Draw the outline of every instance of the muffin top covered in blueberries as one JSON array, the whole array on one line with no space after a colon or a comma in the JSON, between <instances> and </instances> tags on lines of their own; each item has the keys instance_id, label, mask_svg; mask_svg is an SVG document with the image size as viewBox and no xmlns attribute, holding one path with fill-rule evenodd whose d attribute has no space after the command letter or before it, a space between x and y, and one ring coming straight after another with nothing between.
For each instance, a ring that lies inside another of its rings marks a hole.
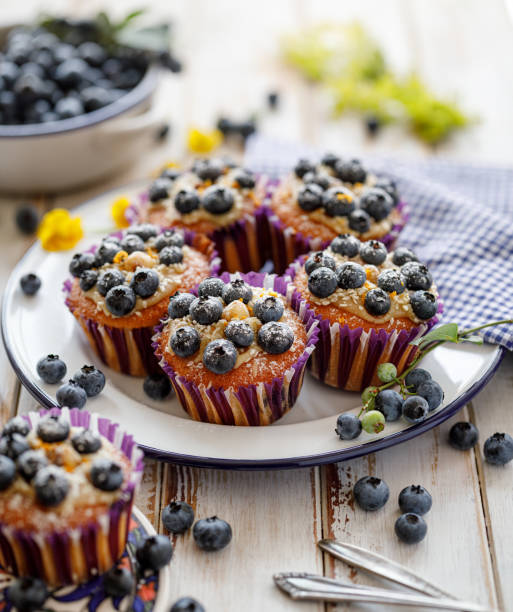
<instances>
[{"instance_id":1,"label":"muffin top covered in blueberries","mask_svg":"<svg viewBox=\"0 0 513 612\"><path fill-rule=\"evenodd\" d=\"M379 177L372 173L357 159L342 159L335 155L327 153L318 164L306 159L300 159L289 176L279 186L273 199L272 206L285 222L287 213L297 215L296 224L302 215L308 217L310 223L314 221L335 233L351 233L363 240L388 234L399 215L396 208L400 198L395 182L387 177ZM308 226L302 227L299 222L298 230L308 236Z\"/></svg>"},{"instance_id":2,"label":"muffin top covered in blueberries","mask_svg":"<svg viewBox=\"0 0 513 612\"><path fill-rule=\"evenodd\" d=\"M172 168L165 168L160 176L151 184L148 195L149 199L148 218L163 225L172 225L178 222L191 226L203 223L202 230L207 231L209 227L222 227L232 224L254 208L256 202L255 197L256 178L253 173L220 158L197 159L189 169L182 171Z\"/></svg>"},{"instance_id":3,"label":"muffin top covered in blueberries","mask_svg":"<svg viewBox=\"0 0 513 612\"><path fill-rule=\"evenodd\" d=\"M0 434L0 514L6 523L41 530L46 526L57 527L61 521L72 524L96 509L109 506L123 495L123 490L130 478L130 465L128 459L106 439L93 430L80 427L72 427L64 415L45 415L34 428L20 415L7 422Z\"/></svg>"},{"instance_id":4,"label":"muffin top covered in blueberries","mask_svg":"<svg viewBox=\"0 0 513 612\"><path fill-rule=\"evenodd\" d=\"M199 274L206 276L209 268L207 257L185 243L183 231L175 229L161 231L156 226L149 224L133 225L120 237L112 235L105 238L95 252L78 253L73 256L69 268L72 275L77 279L83 295L94 302L97 309L111 317L123 317L153 305L172 294L181 286L184 276L197 268Z\"/></svg>"},{"instance_id":5,"label":"muffin top covered in blueberries","mask_svg":"<svg viewBox=\"0 0 513 612\"><path fill-rule=\"evenodd\" d=\"M297 274L294 283L306 293L309 303L320 305L331 305L368 321L381 323L405 318L417 323L431 319L438 311L438 296L431 274L427 268L410 249L399 247L394 251L388 252L384 244L376 240L361 242L350 234L343 234L335 238L325 250L311 253L301 265L295 264Z\"/></svg>"},{"instance_id":6,"label":"muffin top covered in blueberries","mask_svg":"<svg viewBox=\"0 0 513 612\"><path fill-rule=\"evenodd\" d=\"M286 303L286 298L273 290L259 287L253 287L240 278L236 278L226 284L222 279L212 277L201 282L198 289L198 296L188 293L178 293L170 298L168 311L169 319L165 327L168 339L166 349L170 355L183 360L182 366L197 374L199 370L216 375L224 375L242 368L247 375L260 376L263 363L258 357L265 356L278 358L288 353L293 360L298 351L303 352L307 333L298 317ZM254 379L248 378L246 384Z\"/></svg>"}]
</instances>

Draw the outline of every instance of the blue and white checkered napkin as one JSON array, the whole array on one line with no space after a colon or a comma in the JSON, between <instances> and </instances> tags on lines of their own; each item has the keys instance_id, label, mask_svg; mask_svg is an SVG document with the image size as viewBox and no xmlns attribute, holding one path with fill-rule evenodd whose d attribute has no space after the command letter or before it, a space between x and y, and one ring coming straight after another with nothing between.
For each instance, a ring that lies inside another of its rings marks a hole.
<instances>
[{"instance_id":1,"label":"blue and white checkered napkin","mask_svg":"<svg viewBox=\"0 0 513 612\"><path fill-rule=\"evenodd\" d=\"M399 238L399 244L413 248L420 260L428 264L444 302L444 322L457 322L461 329L472 328L492 321L513 318L513 168L488 167L435 160L411 162L397 159L363 158L373 170L387 174L396 180L403 198L410 206L410 219ZM293 144L256 137L247 142L245 164L248 168L271 175L279 175L290 170L299 157L319 159L319 151ZM513 350L513 325L503 325L483 330L483 337L488 342Z\"/></svg>"}]
</instances>

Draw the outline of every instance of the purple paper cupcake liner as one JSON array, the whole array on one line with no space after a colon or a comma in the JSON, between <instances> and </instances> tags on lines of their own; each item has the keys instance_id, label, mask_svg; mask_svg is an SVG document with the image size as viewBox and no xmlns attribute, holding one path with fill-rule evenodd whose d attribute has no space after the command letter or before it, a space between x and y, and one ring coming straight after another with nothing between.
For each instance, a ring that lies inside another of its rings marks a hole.
<instances>
[{"instance_id":1,"label":"purple paper cupcake liner","mask_svg":"<svg viewBox=\"0 0 513 612\"><path fill-rule=\"evenodd\" d=\"M87 427L105 437L128 458L132 468L129 481L122 490L120 498L105 512L79 527L64 529L51 529L35 532L12 527L0 521L0 566L7 572L16 576L31 576L43 579L50 587L83 582L95 575L105 572L113 566L124 550L128 533L135 491L140 481L143 469L143 453L137 446L132 436L124 432L108 419L76 408L55 408L38 413L32 412L24 417L34 428L41 417L47 414L60 414L69 421L72 427Z\"/></svg>"},{"instance_id":2,"label":"purple paper cupcake liner","mask_svg":"<svg viewBox=\"0 0 513 612\"><path fill-rule=\"evenodd\" d=\"M308 365L311 374L328 385L350 391L361 391L367 386L380 384L376 373L378 365L385 362L393 363L400 374L412 361L418 349L409 343L422 336L440 321L443 310L443 302L439 297L437 314L429 320L410 330L388 332L383 329L372 329L367 331L360 327L352 329L346 324L334 323L318 314L313 313L319 324L319 340L315 351ZM292 280L306 257L302 256L287 269L285 276ZM297 310L298 302L291 301L291 306ZM305 299L298 291L299 300Z\"/></svg>"},{"instance_id":3,"label":"purple paper cupcake liner","mask_svg":"<svg viewBox=\"0 0 513 612\"><path fill-rule=\"evenodd\" d=\"M305 349L296 362L284 372L282 376L273 378L269 383L248 384L236 389L232 388L225 389L198 385L175 373L160 352L158 339L166 321L156 327L153 346L156 354L161 360L160 365L169 377L183 408L194 420L227 425L257 426L270 424L283 416L294 405L302 386L306 365L315 347L318 337L317 321L312 311L308 309L306 303L302 302L296 310L307 330L307 341ZM246 274L232 275L225 273L220 277L226 282L234 278L242 278L250 285L274 290L291 299L287 294L287 281L281 277L253 272ZM299 302L298 293L295 299Z\"/></svg>"},{"instance_id":4,"label":"purple paper cupcake liner","mask_svg":"<svg viewBox=\"0 0 513 612\"><path fill-rule=\"evenodd\" d=\"M76 313L72 309L69 298L73 282L69 279L63 284L63 290L67 296L65 302L68 307L82 328L90 344L104 364L115 370L133 376L143 376L147 374L161 374L162 372L151 346L154 325L137 328L121 328L105 325ZM185 243L190 246L200 246L196 243L207 239L187 229L181 228L184 233ZM217 276L220 270L220 261L214 245L210 254L210 275ZM123 232L116 232L111 235L119 238L123 236ZM208 245L205 245L205 254L208 254ZM94 253L97 247L93 246L90 251Z\"/></svg>"},{"instance_id":5,"label":"purple paper cupcake liner","mask_svg":"<svg viewBox=\"0 0 513 612\"><path fill-rule=\"evenodd\" d=\"M270 246L270 255L274 265L274 272L280 274L298 257L311 251L316 251L326 248L331 241L321 241L321 239L305 236L289 227L277 216L269 205L274 189L279 182L278 180L268 181L265 199L265 209L268 226L268 242ZM402 201L397 204L396 209L400 214L400 221L396 222L388 233L378 239L390 250L393 246L409 218L408 205Z\"/></svg>"}]
</instances>

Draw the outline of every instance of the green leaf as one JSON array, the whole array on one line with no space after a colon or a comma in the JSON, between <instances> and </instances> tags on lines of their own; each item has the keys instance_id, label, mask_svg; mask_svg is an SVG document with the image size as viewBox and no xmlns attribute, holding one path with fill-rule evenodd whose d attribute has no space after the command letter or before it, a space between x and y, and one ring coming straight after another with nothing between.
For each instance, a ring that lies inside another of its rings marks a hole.
<instances>
[{"instance_id":1,"label":"green leaf","mask_svg":"<svg viewBox=\"0 0 513 612\"><path fill-rule=\"evenodd\" d=\"M465 342L470 342L474 344L481 345L483 344L483 338L477 335L473 335L471 336L466 336L460 337L460 341Z\"/></svg>"},{"instance_id":2,"label":"green leaf","mask_svg":"<svg viewBox=\"0 0 513 612\"><path fill-rule=\"evenodd\" d=\"M127 28L118 32L116 39L119 43L134 48L158 52L169 50L170 45L171 31L169 24L162 24L157 26L140 29Z\"/></svg>"},{"instance_id":3,"label":"green leaf","mask_svg":"<svg viewBox=\"0 0 513 612\"><path fill-rule=\"evenodd\" d=\"M443 342L447 341L456 343L460 341L458 335L458 325L455 323L449 323L438 326L422 337L412 341L410 344L415 346L422 347L434 342L442 341Z\"/></svg>"},{"instance_id":4,"label":"green leaf","mask_svg":"<svg viewBox=\"0 0 513 612\"><path fill-rule=\"evenodd\" d=\"M146 12L146 9L142 8L141 9L135 10L129 13L126 17L116 24L114 30L119 31L123 29L136 19Z\"/></svg>"}]
</instances>

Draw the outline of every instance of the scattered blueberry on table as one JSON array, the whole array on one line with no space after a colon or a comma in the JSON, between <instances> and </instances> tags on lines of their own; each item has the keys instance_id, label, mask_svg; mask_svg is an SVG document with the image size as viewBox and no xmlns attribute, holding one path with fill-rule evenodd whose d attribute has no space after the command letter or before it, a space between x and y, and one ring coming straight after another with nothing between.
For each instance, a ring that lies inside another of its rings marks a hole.
<instances>
[{"instance_id":1,"label":"scattered blueberry on table","mask_svg":"<svg viewBox=\"0 0 513 612\"><path fill-rule=\"evenodd\" d=\"M156 571L168 564L171 559L173 553L173 549L170 540L164 535L148 536L141 545L137 548L136 555L137 560L143 568Z\"/></svg>"},{"instance_id":2,"label":"scattered blueberry on table","mask_svg":"<svg viewBox=\"0 0 513 612\"><path fill-rule=\"evenodd\" d=\"M196 600L190 597L183 597L176 601L171 607L170 612L205 612L205 608Z\"/></svg>"},{"instance_id":3,"label":"scattered blueberry on table","mask_svg":"<svg viewBox=\"0 0 513 612\"><path fill-rule=\"evenodd\" d=\"M161 401L167 398L170 394L172 390L171 384L169 378L163 374L153 374L146 377L143 383L143 389L148 397L154 400Z\"/></svg>"},{"instance_id":4,"label":"scattered blueberry on table","mask_svg":"<svg viewBox=\"0 0 513 612\"><path fill-rule=\"evenodd\" d=\"M78 385L84 389L88 397L93 397L98 395L103 389L105 385L105 375L93 365L85 365L73 375L73 379Z\"/></svg>"},{"instance_id":5,"label":"scattered blueberry on table","mask_svg":"<svg viewBox=\"0 0 513 612\"><path fill-rule=\"evenodd\" d=\"M432 498L429 492L425 488L420 485L411 485L406 487L400 492L398 501L400 509L404 513L409 513L411 512L420 515L424 515L431 509L432 503Z\"/></svg>"},{"instance_id":6,"label":"scattered blueberry on table","mask_svg":"<svg viewBox=\"0 0 513 612\"><path fill-rule=\"evenodd\" d=\"M38 226L40 219L40 214L37 208L31 204L22 204L17 210L15 216L15 223L18 228L23 234L30 235L34 234ZM0 103L1 105L1 98Z\"/></svg>"},{"instance_id":7,"label":"scattered blueberry on table","mask_svg":"<svg viewBox=\"0 0 513 612\"><path fill-rule=\"evenodd\" d=\"M66 364L60 359L58 355L50 354L39 360L36 366L37 373L46 384L55 384L61 381L66 374L67 370Z\"/></svg>"},{"instance_id":8,"label":"scattered blueberry on table","mask_svg":"<svg viewBox=\"0 0 513 612\"><path fill-rule=\"evenodd\" d=\"M194 510L189 504L183 501L173 501L164 507L162 514L162 521L166 530L174 534L182 534L190 528L194 521Z\"/></svg>"},{"instance_id":9,"label":"scattered blueberry on table","mask_svg":"<svg viewBox=\"0 0 513 612\"><path fill-rule=\"evenodd\" d=\"M29 273L21 277L20 281L20 285L22 290L25 295L32 296L36 294L39 290L41 286L41 280L35 273Z\"/></svg>"},{"instance_id":10,"label":"scattered blueberry on table","mask_svg":"<svg viewBox=\"0 0 513 612\"><path fill-rule=\"evenodd\" d=\"M508 433L495 433L486 440L484 444L484 455L487 462L494 465L504 465L513 459L513 439Z\"/></svg>"},{"instance_id":11,"label":"scattered blueberry on table","mask_svg":"<svg viewBox=\"0 0 513 612\"><path fill-rule=\"evenodd\" d=\"M402 542L409 544L416 544L423 540L427 532L427 525L423 518L417 514L410 512L403 514L396 520L395 527L395 533Z\"/></svg>"},{"instance_id":12,"label":"scattered blueberry on table","mask_svg":"<svg viewBox=\"0 0 513 612\"><path fill-rule=\"evenodd\" d=\"M58 406L63 407L61 406L83 408L87 400L87 393L75 380L71 379L59 387L56 394L56 398Z\"/></svg>"},{"instance_id":13,"label":"scattered blueberry on table","mask_svg":"<svg viewBox=\"0 0 513 612\"><path fill-rule=\"evenodd\" d=\"M193 529L193 536L196 543L199 548L208 552L212 552L220 550L226 547L230 542L232 538L232 530L230 525L225 521L215 516L209 518L200 520L195 523Z\"/></svg>"},{"instance_id":14,"label":"scattered blueberry on table","mask_svg":"<svg viewBox=\"0 0 513 612\"><path fill-rule=\"evenodd\" d=\"M478 431L474 424L467 422L458 422L452 426L449 432L449 442L454 449L461 450L468 450L476 445L479 436Z\"/></svg>"},{"instance_id":15,"label":"scattered blueberry on table","mask_svg":"<svg viewBox=\"0 0 513 612\"><path fill-rule=\"evenodd\" d=\"M383 480L377 477L371 476L365 476L357 481L353 489L354 498L358 504L363 510L370 511L374 511L383 507L389 499L390 492L387 483Z\"/></svg>"}]
</instances>

